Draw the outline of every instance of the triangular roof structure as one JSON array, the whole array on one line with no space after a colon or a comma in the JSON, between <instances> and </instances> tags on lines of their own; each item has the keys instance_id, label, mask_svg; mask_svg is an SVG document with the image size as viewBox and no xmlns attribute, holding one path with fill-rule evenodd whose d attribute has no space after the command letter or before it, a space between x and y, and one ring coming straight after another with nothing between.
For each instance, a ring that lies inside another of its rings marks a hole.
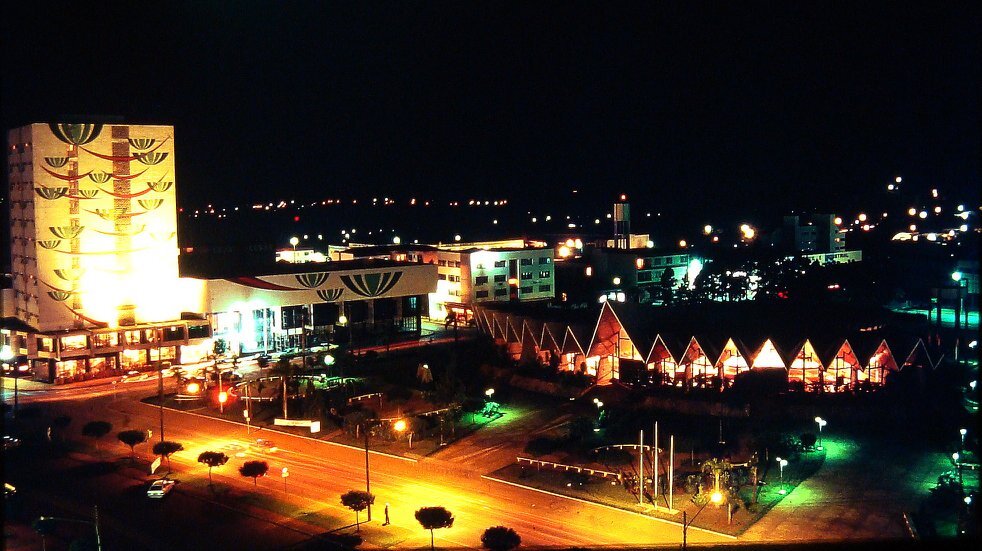
<instances>
[{"instance_id":1,"label":"triangular roof structure","mask_svg":"<svg viewBox=\"0 0 982 551\"><path fill-rule=\"evenodd\" d=\"M491 321L493 329L493 333L492 334L494 338L502 339L502 340L506 339L507 314L505 313L495 311L491 313Z\"/></svg>"},{"instance_id":2,"label":"triangular roof structure","mask_svg":"<svg viewBox=\"0 0 982 551\"><path fill-rule=\"evenodd\" d=\"M824 364L827 372L832 373L833 376L844 376L842 374L853 369L858 369L862 367L862 362L860 361L848 339L843 339L842 343L836 351L828 358L828 362Z\"/></svg>"},{"instance_id":3,"label":"triangular roof structure","mask_svg":"<svg viewBox=\"0 0 982 551\"><path fill-rule=\"evenodd\" d=\"M615 314L622 328L635 348L637 357L643 357L651 348L657 335L656 325L652 320L651 310L634 304L624 303L616 303L608 301L603 304Z\"/></svg>"},{"instance_id":4,"label":"triangular roof structure","mask_svg":"<svg viewBox=\"0 0 982 551\"><path fill-rule=\"evenodd\" d=\"M571 325L566 327L563 340L562 349L562 353L576 353L586 355L586 350L588 350L589 344L587 335L590 331L580 326L575 327ZM582 342L586 342L585 346Z\"/></svg>"},{"instance_id":5,"label":"triangular roof structure","mask_svg":"<svg viewBox=\"0 0 982 551\"><path fill-rule=\"evenodd\" d=\"M660 333L658 336L677 362L680 362L688 347L692 336L685 336L681 334L665 333Z\"/></svg>"},{"instance_id":6,"label":"triangular roof structure","mask_svg":"<svg viewBox=\"0 0 982 551\"><path fill-rule=\"evenodd\" d=\"M725 367L740 370L750 370L750 355L745 345L737 339L729 338L723 346L717 360L717 367Z\"/></svg>"},{"instance_id":7,"label":"triangular roof structure","mask_svg":"<svg viewBox=\"0 0 982 551\"><path fill-rule=\"evenodd\" d=\"M616 314L610 306L609 302L605 302L602 306L589 346L589 350L586 356L602 356L611 355L615 353L617 349L617 342L622 327Z\"/></svg>"},{"instance_id":8,"label":"triangular roof structure","mask_svg":"<svg viewBox=\"0 0 982 551\"><path fill-rule=\"evenodd\" d=\"M777 348L771 338L766 338L754 352L751 364L751 369L787 368L786 361L781 353Z\"/></svg>"},{"instance_id":9,"label":"triangular roof structure","mask_svg":"<svg viewBox=\"0 0 982 551\"><path fill-rule=\"evenodd\" d=\"M646 364L656 363L664 359L671 360L672 363L677 363L677 359L673 352L665 343L661 336L662 335L657 335L645 360Z\"/></svg>"},{"instance_id":10,"label":"triangular roof structure","mask_svg":"<svg viewBox=\"0 0 982 551\"><path fill-rule=\"evenodd\" d=\"M560 323L550 322L543 323L542 334L540 341L540 349L546 350L550 350L556 353L560 352L562 348L563 337L565 336L566 327Z\"/></svg>"},{"instance_id":11,"label":"triangular roof structure","mask_svg":"<svg viewBox=\"0 0 982 551\"><path fill-rule=\"evenodd\" d=\"M506 342L514 342L521 343L522 329L521 320L513 316L508 316L505 323L506 333L505 338Z\"/></svg>"},{"instance_id":12,"label":"triangular roof structure","mask_svg":"<svg viewBox=\"0 0 982 551\"><path fill-rule=\"evenodd\" d=\"M909 367L917 367L934 368L935 366L927 349L923 340L919 338L917 338L904 356L903 363L899 365L901 370ZM909 340L906 344L910 345Z\"/></svg>"},{"instance_id":13,"label":"triangular roof structure","mask_svg":"<svg viewBox=\"0 0 982 551\"><path fill-rule=\"evenodd\" d=\"M492 330L490 325L487 319L487 311L483 308L475 306L474 310L475 316L476 321L477 319L478 328L481 332L490 336L493 336Z\"/></svg>"},{"instance_id":14,"label":"triangular roof structure","mask_svg":"<svg viewBox=\"0 0 982 551\"><path fill-rule=\"evenodd\" d=\"M523 330L522 339L523 345L527 345L530 341L533 346L537 348L540 346L543 322L540 321L533 318L526 318L523 323Z\"/></svg>"},{"instance_id":15,"label":"triangular roof structure","mask_svg":"<svg viewBox=\"0 0 982 551\"><path fill-rule=\"evenodd\" d=\"M787 365L789 369L816 368L822 370L824 366L818 353L810 339L806 338L788 349L789 351Z\"/></svg>"},{"instance_id":16,"label":"triangular roof structure","mask_svg":"<svg viewBox=\"0 0 982 551\"><path fill-rule=\"evenodd\" d=\"M695 335L695 337L710 363L716 366L721 355L722 351L728 340L725 335L718 333L704 333Z\"/></svg>"}]
</instances>

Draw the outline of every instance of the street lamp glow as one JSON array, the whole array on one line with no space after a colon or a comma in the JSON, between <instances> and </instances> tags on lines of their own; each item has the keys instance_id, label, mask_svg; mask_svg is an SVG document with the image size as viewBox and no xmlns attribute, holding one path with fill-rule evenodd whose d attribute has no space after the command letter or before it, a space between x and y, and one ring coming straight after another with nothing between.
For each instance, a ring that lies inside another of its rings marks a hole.
<instances>
[{"instance_id":1,"label":"street lamp glow","mask_svg":"<svg viewBox=\"0 0 982 551\"><path fill-rule=\"evenodd\" d=\"M815 422L817 423L819 431L819 444L817 448L819 451L823 450L822 439L822 430L825 425L827 425L827 421L819 416L815 417Z\"/></svg>"},{"instance_id":2,"label":"street lamp glow","mask_svg":"<svg viewBox=\"0 0 982 551\"><path fill-rule=\"evenodd\" d=\"M394 423L393 427L396 431L401 432L405 431L407 427L407 424L405 420L401 419L399 419Z\"/></svg>"},{"instance_id":3,"label":"street lamp glow","mask_svg":"<svg viewBox=\"0 0 982 551\"><path fill-rule=\"evenodd\" d=\"M323 359L323 363L327 366L332 366L335 362L335 360L334 356L330 354L326 354Z\"/></svg>"},{"instance_id":4,"label":"street lamp glow","mask_svg":"<svg viewBox=\"0 0 982 551\"><path fill-rule=\"evenodd\" d=\"M954 452L951 456L954 462L957 463L959 460L960 456L958 452Z\"/></svg>"},{"instance_id":5,"label":"street lamp glow","mask_svg":"<svg viewBox=\"0 0 982 551\"><path fill-rule=\"evenodd\" d=\"M200 390L200 385L196 382L192 382L188 384L186 389L189 394L197 394Z\"/></svg>"},{"instance_id":6,"label":"street lamp glow","mask_svg":"<svg viewBox=\"0 0 982 551\"><path fill-rule=\"evenodd\" d=\"M717 504L721 503L723 501L723 497L722 493L718 491L714 491L711 495L710 500L712 503Z\"/></svg>"},{"instance_id":7,"label":"street lamp glow","mask_svg":"<svg viewBox=\"0 0 982 551\"><path fill-rule=\"evenodd\" d=\"M707 225L704 226L703 231L704 234L707 235L711 234L713 229L712 226L707 224Z\"/></svg>"},{"instance_id":8,"label":"street lamp glow","mask_svg":"<svg viewBox=\"0 0 982 551\"><path fill-rule=\"evenodd\" d=\"M965 438L967 433L967 429L963 428L962 427L959 431L960 436L961 440L961 445L962 449L964 449L965 443Z\"/></svg>"},{"instance_id":9,"label":"street lamp glow","mask_svg":"<svg viewBox=\"0 0 982 551\"><path fill-rule=\"evenodd\" d=\"M228 399L228 393L223 391L218 394L218 401L222 404L226 403Z\"/></svg>"},{"instance_id":10,"label":"street lamp glow","mask_svg":"<svg viewBox=\"0 0 982 551\"><path fill-rule=\"evenodd\" d=\"M959 271L954 271L951 275L952 280L959 283L962 278L963 274Z\"/></svg>"},{"instance_id":11,"label":"street lamp glow","mask_svg":"<svg viewBox=\"0 0 982 551\"><path fill-rule=\"evenodd\" d=\"M495 390L493 388L489 388L485 391L485 395L488 397L490 397L494 394Z\"/></svg>"},{"instance_id":12,"label":"street lamp glow","mask_svg":"<svg viewBox=\"0 0 982 551\"><path fill-rule=\"evenodd\" d=\"M339 326L343 326L347 324L348 320L347 318L344 314L340 314L337 319L337 323Z\"/></svg>"}]
</instances>

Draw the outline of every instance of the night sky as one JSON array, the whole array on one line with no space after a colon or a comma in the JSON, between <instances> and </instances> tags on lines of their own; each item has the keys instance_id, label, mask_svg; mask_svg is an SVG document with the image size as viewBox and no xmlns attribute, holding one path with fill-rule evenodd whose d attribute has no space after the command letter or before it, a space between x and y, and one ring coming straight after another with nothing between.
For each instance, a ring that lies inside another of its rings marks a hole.
<instances>
[{"instance_id":1,"label":"night sky","mask_svg":"<svg viewBox=\"0 0 982 551\"><path fill-rule=\"evenodd\" d=\"M725 209L751 215L805 208L838 209L866 203L899 173L911 185L974 193L980 177L979 8L971 2L876 3L857 8L848 3L814 2L700 2L619 4L464 2L339 2L50 3L27 1L4 4L3 127L86 115L123 115L128 122L172 124L176 127L178 190L184 206L379 195L444 199L507 197L516 202L571 200L608 202L623 191L637 201L683 214Z\"/></svg>"}]
</instances>

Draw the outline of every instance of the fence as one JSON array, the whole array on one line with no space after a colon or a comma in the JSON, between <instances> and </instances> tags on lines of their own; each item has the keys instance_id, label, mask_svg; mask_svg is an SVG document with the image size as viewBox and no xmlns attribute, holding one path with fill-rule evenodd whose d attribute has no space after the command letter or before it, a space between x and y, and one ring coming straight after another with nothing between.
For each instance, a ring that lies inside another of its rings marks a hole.
<instances>
[{"instance_id":1,"label":"fence","mask_svg":"<svg viewBox=\"0 0 982 551\"><path fill-rule=\"evenodd\" d=\"M600 476L604 478L611 477L619 481L622 479L622 475L618 473L582 467L532 459L518 456L517 459L518 464L526 463L540 467L544 466L558 470L568 471L572 470L578 473L586 473L591 475Z\"/></svg>"}]
</instances>

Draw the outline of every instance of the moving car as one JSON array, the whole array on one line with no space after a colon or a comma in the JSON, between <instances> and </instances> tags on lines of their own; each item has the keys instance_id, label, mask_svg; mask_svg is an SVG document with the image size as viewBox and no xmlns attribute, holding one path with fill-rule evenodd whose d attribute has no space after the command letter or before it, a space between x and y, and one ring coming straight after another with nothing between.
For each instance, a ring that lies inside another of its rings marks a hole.
<instances>
[{"instance_id":1,"label":"moving car","mask_svg":"<svg viewBox=\"0 0 982 551\"><path fill-rule=\"evenodd\" d=\"M272 441L264 438L258 438L254 443L250 444L250 448L256 451L267 453L271 453L276 452L278 448L276 446Z\"/></svg>"},{"instance_id":2,"label":"moving car","mask_svg":"<svg viewBox=\"0 0 982 551\"><path fill-rule=\"evenodd\" d=\"M147 492L147 496L151 498L162 498L173 489L176 481L166 478L162 478L152 482Z\"/></svg>"}]
</instances>

